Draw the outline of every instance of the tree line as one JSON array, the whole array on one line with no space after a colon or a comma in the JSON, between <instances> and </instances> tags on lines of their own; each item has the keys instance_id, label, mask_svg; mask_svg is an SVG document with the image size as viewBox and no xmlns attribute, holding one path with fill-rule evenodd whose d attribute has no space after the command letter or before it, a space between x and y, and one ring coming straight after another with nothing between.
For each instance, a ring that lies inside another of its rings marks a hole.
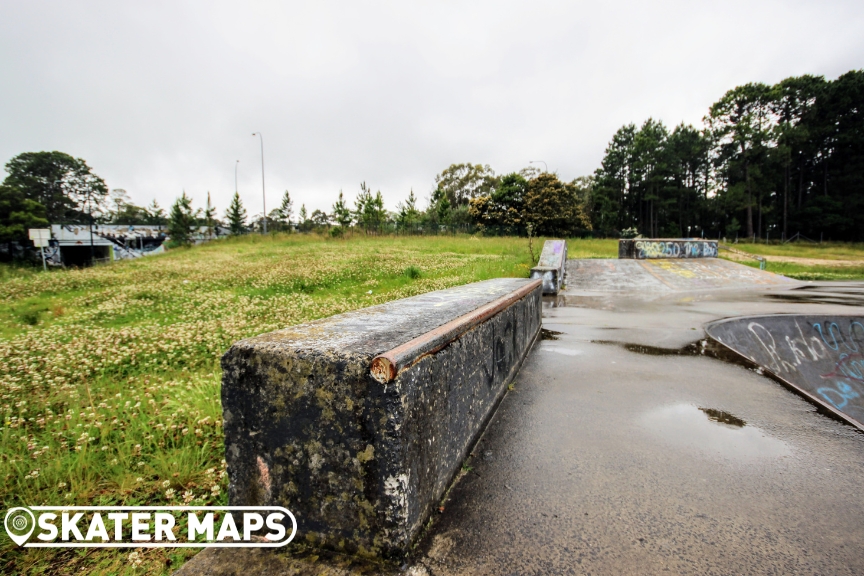
<instances>
[{"instance_id":1,"label":"tree line","mask_svg":"<svg viewBox=\"0 0 864 576\"><path fill-rule=\"evenodd\" d=\"M507 234L570 235L591 230L591 224L585 208L589 191L587 178L568 183L560 181L557 175L530 168L500 177L487 165L453 164L436 176L434 188L424 209L420 207L418 198L412 189L406 199L398 203L395 211L387 211L381 190L374 191L363 181L353 202L346 200L344 192L340 191L329 212L317 208L310 213L303 203L297 213L289 191L284 191L279 207L266 214L267 230L275 232L316 232L339 236L349 232L369 234L436 234L444 232L470 232L481 231L491 234ZM193 209L191 200L184 192L172 206L165 222L169 235L177 243L188 243L197 227L204 226L209 230L219 226L234 235L263 230L264 215L249 218L239 194L235 193L223 219L217 219L208 195L207 206L203 209Z\"/></svg>"},{"instance_id":2,"label":"tree line","mask_svg":"<svg viewBox=\"0 0 864 576\"><path fill-rule=\"evenodd\" d=\"M708 109L701 129L682 124L672 129L650 118L640 126L625 125L615 133L593 178L589 210L594 228L599 234L616 235L629 228L652 237L711 236L787 239L799 233L808 237L853 241L864 241L864 71L851 71L830 82L819 76L790 77L776 84L750 83L730 90Z\"/></svg>"},{"instance_id":3,"label":"tree line","mask_svg":"<svg viewBox=\"0 0 864 576\"><path fill-rule=\"evenodd\" d=\"M30 152L17 155L6 164L7 175L0 187L0 242L26 241L28 228L43 227L51 223L85 223L145 224L165 226L173 241L187 244L203 225L210 234L241 234L264 228L275 231L322 231L338 236L351 230L369 234L457 231L499 234L563 236L586 235L613 236L640 234L655 237L749 237L784 239L797 235L864 242L864 70L851 71L831 81L819 76L790 77L772 86L755 82L731 89L709 108L700 128L682 123L672 129L649 117L641 126L626 124L613 135L599 168L591 175L564 182L558 175L532 167L499 176L486 164L454 163L437 175L424 209L413 191L391 211L386 210L381 190L375 192L363 182L352 204L341 191L329 212L317 209L309 213L303 204L296 213L289 191L285 191L278 208L250 219L237 192L221 219L208 196L205 207L195 209L185 190L166 213L155 200L145 207L134 205L123 190L110 190L82 159L60 152Z\"/></svg>"},{"instance_id":4,"label":"tree line","mask_svg":"<svg viewBox=\"0 0 864 576\"><path fill-rule=\"evenodd\" d=\"M336 236L352 231L367 234L401 233L416 234L482 230L492 234L526 234L531 228L537 234L568 234L591 227L585 208L586 181L561 182L556 175L530 168L500 177L487 165L453 164L435 177L435 186L424 208L413 191L390 212L385 207L383 195L362 182L354 200L349 202L341 190L329 211L317 209L309 212L304 204L296 211L290 194L286 189L278 207L266 215L267 230L277 232L324 232ZM86 161L58 151L21 153L6 164L7 176L0 188L0 241L27 244L27 230L53 224L91 224L154 225L164 227L173 244L188 244L201 235L211 238L225 234L236 235L263 230L264 215L249 217L239 193L235 192L230 204L220 218L208 192L204 207L193 207L193 200L184 190L166 212L155 200L146 206L135 205L124 189L109 190L103 179L93 173Z\"/></svg>"}]
</instances>

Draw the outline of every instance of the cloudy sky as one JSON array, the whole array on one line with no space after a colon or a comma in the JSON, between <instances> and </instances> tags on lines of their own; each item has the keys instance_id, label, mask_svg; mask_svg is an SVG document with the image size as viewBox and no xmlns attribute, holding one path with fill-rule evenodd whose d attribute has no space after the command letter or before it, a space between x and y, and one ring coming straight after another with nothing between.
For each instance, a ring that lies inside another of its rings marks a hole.
<instances>
[{"instance_id":1,"label":"cloudy sky","mask_svg":"<svg viewBox=\"0 0 864 576\"><path fill-rule=\"evenodd\" d=\"M699 122L711 104L729 88L751 81L771 82L806 73L832 77L864 66L864 1L732 1L530 2L374 1L317 2L35 2L0 0L0 163L23 151L60 150L85 159L111 188L125 188L137 204L158 200L165 207L185 189L200 207L210 191L221 214L233 194L235 161L239 162L239 191L251 214L261 210L260 147L252 132L263 132L268 206L273 209L286 188L299 204L328 211L340 189L352 200L362 180L381 192L391 210L412 189L425 201L437 173L453 162L488 163L499 173L517 170L538 159L567 180L594 171L613 132L623 124L655 117L670 125Z\"/></svg>"}]
</instances>

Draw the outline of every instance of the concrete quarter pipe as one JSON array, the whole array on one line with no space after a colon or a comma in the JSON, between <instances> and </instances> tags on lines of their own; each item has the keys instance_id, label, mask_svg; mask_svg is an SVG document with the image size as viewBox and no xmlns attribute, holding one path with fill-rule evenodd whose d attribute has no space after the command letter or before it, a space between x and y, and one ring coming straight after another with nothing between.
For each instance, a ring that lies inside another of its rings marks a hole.
<instances>
[{"instance_id":1,"label":"concrete quarter pipe","mask_svg":"<svg viewBox=\"0 0 864 576\"><path fill-rule=\"evenodd\" d=\"M718 258L711 259L649 260L589 259L568 261L568 288L572 290L659 292L671 292L709 290L750 286L776 286L793 285L798 282L785 277Z\"/></svg>"},{"instance_id":2,"label":"concrete quarter pipe","mask_svg":"<svg viewBox=\"0 0 864 576\"><path fill-rule=\"evenodd\" d=\"M864 430L864 325L864 316L790 315L733 318L709 324L705 329L709 337L741 356L755 363L819 405L827 409L860 429Z\"/></svg>"}]
</instances>

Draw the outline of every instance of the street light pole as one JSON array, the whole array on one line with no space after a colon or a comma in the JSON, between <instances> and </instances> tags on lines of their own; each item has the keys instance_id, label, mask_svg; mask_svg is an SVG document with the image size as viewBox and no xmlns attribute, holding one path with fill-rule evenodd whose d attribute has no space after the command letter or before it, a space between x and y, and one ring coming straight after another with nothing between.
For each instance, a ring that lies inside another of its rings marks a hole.
<instances>
[{"instance_id":1,"label":"street light pole","mask_svg":"<svg viewBox=\"0 0 864 576\"><path fill-rule=\"evenodd\" d=\"M529 161L529 164L538 163L543 163L544 165L544 173L548 173L548 166L546 162L541 160L537 160L539 161Z\"/></svg>"},{"instance_id":2,"label":"street light pole","mask_svg":"<svg viewBox=\"0 0 864 576\"><path fill-rule=\"evenodd\" d=\"M95 265L95 252L93 234L93 225L92 202L91 198L92 196L92 191L88 188L87 196L88 200L89 226L90 237L90 241L91 265Z\"/></svg>"},{"instance_id":3,"label":"street light pole","mask_svg":"<svg viewBox=\"0 0 864 576\"><path fill-rule=\"evenodd\" d=\"M263 234L267 234L267 223L266 200L265 184L264 173L264 164L263 141L263 135L259 132L251 134L254 136L258 135L260 140L261 154L262 178L262 202L264 211L263 214Z\"/></svg>"}]
</instances>

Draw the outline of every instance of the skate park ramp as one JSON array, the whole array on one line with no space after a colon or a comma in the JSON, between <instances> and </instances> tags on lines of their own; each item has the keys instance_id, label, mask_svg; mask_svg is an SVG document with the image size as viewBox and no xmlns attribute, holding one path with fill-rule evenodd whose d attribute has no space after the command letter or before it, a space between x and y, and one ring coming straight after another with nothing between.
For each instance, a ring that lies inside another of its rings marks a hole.
<instances>
[{"instance_id":1,"label":"skate park ramp","mask_svg":"<svg viewBox=\"0 0 864 576\"><path fill-rule=\"evenodd\" d=\"M757 366L808 399L858 428L864 430L864 327L864 316L808 315L790 314L733 318L710 323L706 327L706 333L715 342Z\"/></svg>"},{"instance_id":2,"label":"skate park ramp","mask_svg":"<svg viewBox=\"0 0 864 576\"><path fill-rule=\"evenodd\" d=\"M631 260L625 259L580 259L568 260L566 282L568 291L637 292L680 292L748 287L791 287L799 283L776 274L718 258L694 259Z\"/></svg>"},{"instance_id":3,"label":"skate park ramp","mask_svg":"<svg viewBox=\"0 0 864 576\"><path fill-rule=\"evenodd\" d=\"M330 562L316 550L308 558L294 549L212 548L187 563L183 576L256 574L424 576L586 574L864 574L864 499L858 497L864 472L864 434L843 421L820 414L808 400L768 376L769 369L755 370L714 357L705 324L725 319L790 314L811 318L822 316L824 338L800 324L810 347L821 353L812 335L834 354L862 344L859 328L839 320L861 312L864 283L804 283L788 285L780 278L780 286L753 284L751 288L675 291L656 281L667 292L576 291L543 298L543 332L507 392L431 523L402 567L338 568L348 563L343 554ZM785 345L787 333L775 332L774 341Z\"/></svg>"}]
</instances>

